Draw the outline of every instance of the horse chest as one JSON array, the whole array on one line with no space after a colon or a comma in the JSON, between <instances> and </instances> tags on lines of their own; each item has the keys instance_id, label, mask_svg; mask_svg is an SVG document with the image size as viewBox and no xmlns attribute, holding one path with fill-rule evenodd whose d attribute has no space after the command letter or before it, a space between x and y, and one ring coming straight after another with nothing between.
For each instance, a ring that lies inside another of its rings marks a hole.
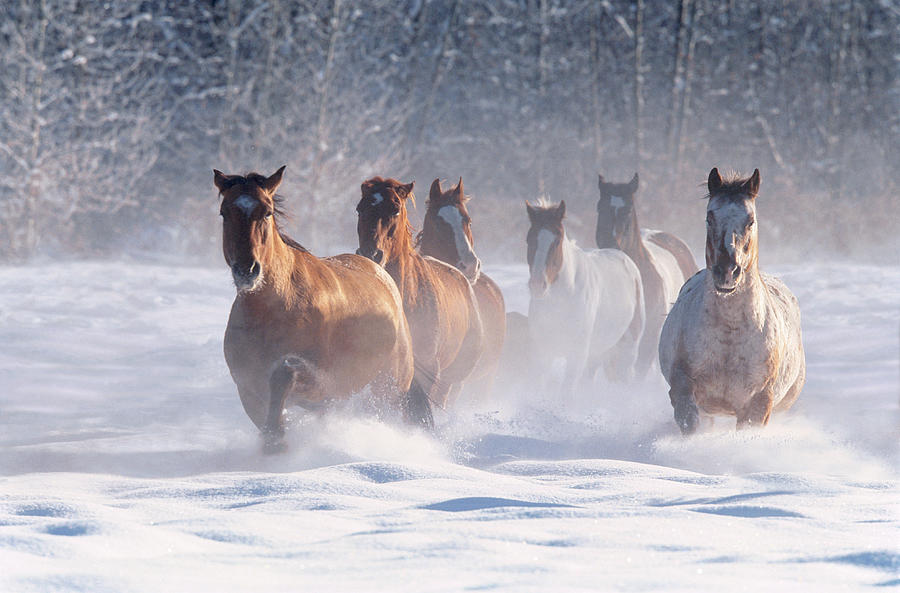
<instances>
[{"instance_id":1,"label":"horse chest","mask_svg":"<svg viewBox=\"0 0 900 593\"><path fill-rule=\"evenodd\" d=\"M726 412L731 413L740 408L755 394L764 388L769 372L770 359L767 344L766 330L749 323L720 323L714 324L704 324L694 329L691 336L687 336L686 347L691 351L689 375L692 379L695 398L700 406L710 412Z\"/></svg>"}]
</instances>

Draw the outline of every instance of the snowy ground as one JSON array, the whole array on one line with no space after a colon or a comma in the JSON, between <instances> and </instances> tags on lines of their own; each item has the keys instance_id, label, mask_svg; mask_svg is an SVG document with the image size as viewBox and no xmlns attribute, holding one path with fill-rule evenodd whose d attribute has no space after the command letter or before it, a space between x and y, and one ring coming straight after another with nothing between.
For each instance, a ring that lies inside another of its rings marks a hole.
<instances>
[{"instance_id":1,"label":"snowy ground","mask_svg":"<svg viewBox=\"0 0 900 593\"><path fill-rule=\"evenodd\" d=\"M222 335L233 292L225 266L212 270L123 263L85 263L0 269L0 591L650 591L843 591L900 587L900 516L898 439L900 388L900 269L822 264L777 270L802 302L809 380L797 405L763 430L736 433L725 419L689 440L677 434L662 379L627 388L600 386L597 394L569 401L519 387L474 411L438 415L441 436L433 438L356 414L352 405L322 417L293 416L287 455L262 457L258 436L240 406L221 353ZM487 269L502 284L512 310L527 307L523 266Z\"/></svg>"}]
</instances>

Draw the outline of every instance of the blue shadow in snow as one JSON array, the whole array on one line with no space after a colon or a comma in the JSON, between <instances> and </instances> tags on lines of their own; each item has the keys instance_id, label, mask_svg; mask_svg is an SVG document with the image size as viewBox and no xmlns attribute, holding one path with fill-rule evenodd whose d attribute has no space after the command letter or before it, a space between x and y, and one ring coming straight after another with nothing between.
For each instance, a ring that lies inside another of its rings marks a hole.
<instances>
[{"instance_id":1,"label":"blue shadow in snow","mask_svg":"<svg viewBox=\"0 0 900 593\"><path fill-rule=\"evenodd\" d=\"M695 512L719 515L748 518L784 517L789 518L804 518L804 515L792 511L771 507L741 506L727 506L725 507L704 508L690 509Z\"/></svg>"},{"instance_id":2,"label":"blue shadow in snow","mask_svg":"<svg viewBox=\"0 0 900 593\"><path fill-rule=\"evenodd\" d=\"M448 512L461 512L493 508L508 507L531 507L554 508L578 508L571 505L556 503L534 502L509 499L492 497L464 497L431 504L420 507L429 510L436 510Z\"/></svg>"}]
</instances>

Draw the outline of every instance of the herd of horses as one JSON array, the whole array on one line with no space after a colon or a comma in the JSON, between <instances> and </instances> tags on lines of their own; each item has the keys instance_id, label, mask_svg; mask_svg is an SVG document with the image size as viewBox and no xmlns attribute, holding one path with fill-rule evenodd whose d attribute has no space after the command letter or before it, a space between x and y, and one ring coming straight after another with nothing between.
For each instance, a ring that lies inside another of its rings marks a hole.
<instances>
[{"instance_id":1,"label":"herd of horses","mask_svg":"<svg viewBox=\"0 0 900 593\"><path fill-rule=\"evenodd\" d=\"M279 229L283 203L278 193L285 167L272 174L227 175L214 169L214 183L222 199L223 251L237 290L224 338L225 358L246 413L263 434L266 452L283 450L286 406L317 410L369 388L374 399L399 410L411 425L433 428L433 407L449 408L465 394L487 393L499 366L506 338L527 342L533 367L549 359L565 359L562 393L590 387L599 372L614 383L643 378L657 367L668 383L676 423L685 435L696 431L701 415L735 415L738 427L767 424L771 411L786 409L796 400L806 378L797 301L781 281L759 272L755 199L759 189L759 170L749 177L723 179L714 167L708 177L706 268L698 271L688 245L670 233L639 228L636 211L637 173L629 183L608 183L600 176L595 249L583 249L565 235L565 203L525 203L530 226L526 239L530 297L528 318L507 312L499 285L480 270L462 180L445 191L437 178L431 185L422 230L415 236L407 214L407 202L414 202L413 184L376 176L362 183L358 214L356 253L317 258Z\"/></svg>"}]
</instances>

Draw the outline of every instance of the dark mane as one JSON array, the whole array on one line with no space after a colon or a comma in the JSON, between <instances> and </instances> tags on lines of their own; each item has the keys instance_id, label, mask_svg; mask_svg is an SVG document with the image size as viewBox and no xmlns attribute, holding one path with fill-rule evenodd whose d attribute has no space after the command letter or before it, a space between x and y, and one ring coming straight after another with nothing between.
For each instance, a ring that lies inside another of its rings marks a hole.
<instances>
[{"instance_id":1,"label":"dark mane","mask_svg":"<svg viewBox=\"0 0 900 593\"><path fill-rule=\"evenodd\" d=\"M706 194L702 199L708 199L717 196L728 197L734 199L749 197L745 184L750 180L750 176L742 177L734 171L722 178L722 185L716 189L714 193L712 192Z\"/></svg>"}]
</instances>

